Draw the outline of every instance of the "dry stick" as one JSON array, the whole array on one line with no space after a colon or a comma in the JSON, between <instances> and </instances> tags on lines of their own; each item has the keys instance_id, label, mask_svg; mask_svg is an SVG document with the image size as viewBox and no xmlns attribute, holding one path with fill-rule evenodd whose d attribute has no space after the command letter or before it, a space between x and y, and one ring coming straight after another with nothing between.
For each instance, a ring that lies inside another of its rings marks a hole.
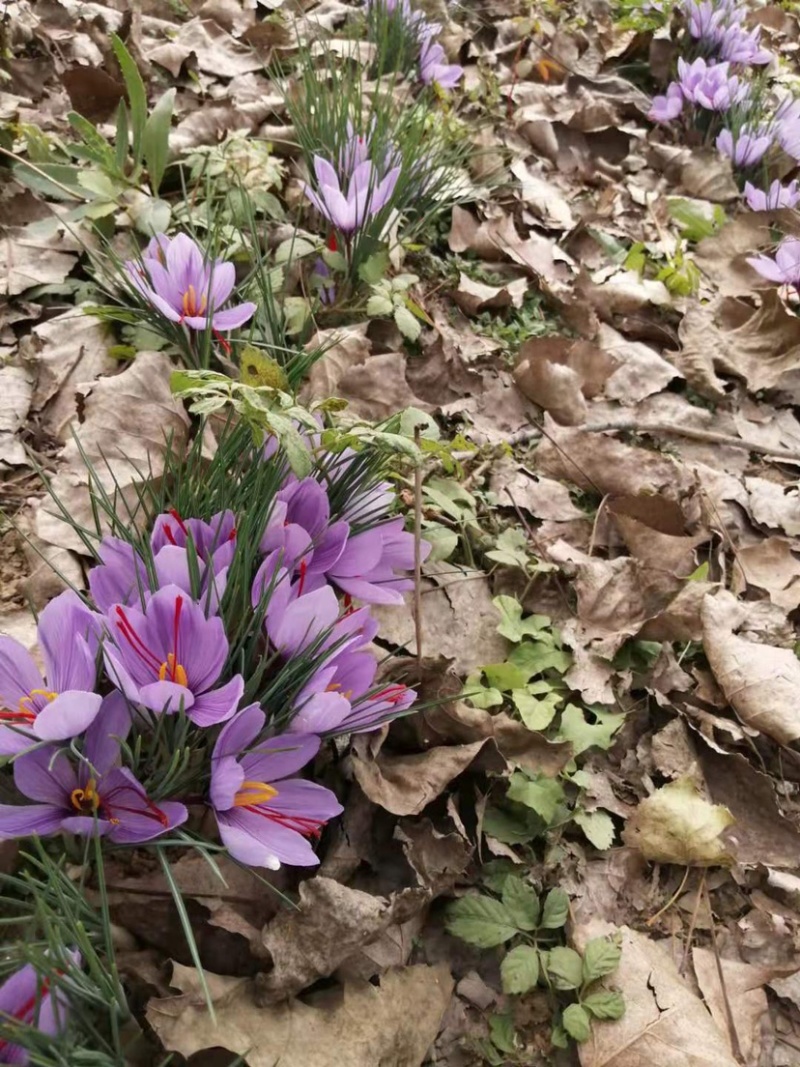
<instances>
[{"instance_id":1,"label":"dry stick","mask_svg":"<svg viewBox=\"0 0 800 1067\"><path fill-rule=\"evenodd\" d=\"M706 869L703 869L697 891L697 900L690 921L689 928L687 932L682 959L679 969L679 973L683 976L688 963L688 959L700 906L702 900L706 877Z\"/></svg>"},{"instance_id":2,"label":"dry stick","mask_svg":"<svg viewBox=\"0 0 800 1067\"><path fill-rule=\"evenodd\" d=\"M678 887L675 892L663 906L652 916L646 920L646 925L650 927L675 903L683 891L689 876L691 869L688 865L685 869L684 875Z\"/></svg>"},{"instance_id":3,"label":"dry stick","mask_svg":"<svg viewBox=\"0 0 800 1067\"><path fill-rule=\"evenodd\" d=\"M733 1014L728 995L716 939L713 910L707 883L704 887L709 913L710 933L712 946L720 985L728 1030L733 1054L738 1063L743 1063L743 1058L735 1025Z\"/></svg>"},{"instance_id":4,"label":"dry stick","mask_svg":"<svg viewBox=\"0 0 800 1067\"><path fill-rule=\"evenodd\" d=\"M610 431L623 431L645 434L661 434L681 436L698 441L723 445L748 451L774 459L800 464L800 453L786 450L773 448L732 436L711 431L665 423L652 423L638 424L630 420L617 420L598 424L589 424L571 428L591 433ZM543 435L552 441L549 435L541 426L531 428L519 431L508 439L510 445L536 440Z\"/></svg>"},{"instance_id":5,"label":"dry stick","mask_svg":"<svg viewBox=\"0 0 800 1067\"><path fill-rule=\"evenodd\" d=\"M421 670L422 658L422 624L421 601L421 538L422 496L422 464L420 455L414 474L414 615L417 664ZM420 449L420 429L417 425L414 430L415 445Z\"/></svg>"}]
</instances>

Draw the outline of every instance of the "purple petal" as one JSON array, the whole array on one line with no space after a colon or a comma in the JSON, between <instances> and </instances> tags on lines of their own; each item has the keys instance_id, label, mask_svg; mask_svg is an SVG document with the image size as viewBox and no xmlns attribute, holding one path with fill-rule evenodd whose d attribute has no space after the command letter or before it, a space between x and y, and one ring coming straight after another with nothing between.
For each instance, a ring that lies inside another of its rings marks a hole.
<instances>
[{"instance_id":1,"label":"purple petal","mask_svg":"<svg viewBox=\"0 0 800 1067\"><path fill-rule=\"evenodd\" d=\"M45 836L58 832L61 827L64 809L44 804L35 804L20 806L0 805L0 840L4 840L34 835Z\"/></svg>"},{"instance_id":2,"label":"purple petal","mask_svg":"<svg viewBox=\"0 0 800 1067\"><path fill-rule=\"evenodd\" d=\"M243 756L241 762L245 774L245 778L269 783L278 781L294 773L307 764L316 754L320 745L320 739L313 735L298 734L280 735L259 743L257 747Z\"/></svg>"},{"instance_id":3,"label":"purple petal","mask_svg":"<svg viewBox=\"0 0 800 1067\"><path fill-rule=\"evenodd\" d=\"M182 803L171 801L160 801L156 807L162 818L156 823L148 814L134 815L126 815L126 822L111 827L108 835L110 840L119 844L134 844L150 840L183 824L188 819L188 810Z\"/></svg>"},{"instance_id":4,"label":"purple petal","mask_svg":"<svg viewBox=\"0 0 800 1067\"><path fill-rule=\"evenodd\" d=\"M13 764L14 781L19 792L33 800L63 808L68 807L70 794L79 784L75 768L66 756L53 746L48 746L19 757Z\"/></svg>"},{"instance_id":5,"label":"purple petal","mask_svg":"<svg viewBox=\"0 0 800 1067\"><path fill-rule=\"evenodd\" d=\"M151 683L140 688L138 695L138 702L154 712L168 714L178 714L181 708L188 714L195 703L195 694L189 689L173 681L165 680Z\"/></svg>"},{"instance_id":6,"label":"purple petal","mask_svg":"<svg viewBox=\"0 0 800 1067\"><path fill-rule=\"evenodd\" d=\"M207 299L209 308L212 311L220 308L228 300L235 285L236 277L234 263L217 260L213 265Z\"/></svg>"},{"instance_id":7,"label":"purple petal","mask_svg":"<svg viewBox=\"0 0 800 1067\"><path fill-rule=\"evenodd\" d=\"M222 311L215 312L213 316L212 327L219 331L226 331L238 328L251 319L257 309L257 304L250 302L243 303Z\"/></svg>"},{"instance_id":8,"label":"purple petal","mask_svg":"<svg viewBox=\"0 0 800 1067\"><path fill-rule=\"evenodd\" d=\"M9 636L0 636L0 705L9 710L16 710L21 699L28 697L32 690L45 688L44 681L30 654L19 642Z\"/></svg>"},{"instance_id":9,"label":"purple petal","mask_svg":"<svg viewBox=\"0 0 800 1067\"><path fill-rule=\"evenodd\" d=\"M98 625L94 615L72 590L66 590L48 604L42 612L38 624L38 636L42 649L48 686L59 693L65 690L92 690L96 679L95 659L84 636L97 633Z\"/></svg>"},{"instance_id":10,"label":"purple petal","mask_svg":"<svg viewBox=\"0 0 800 1067\"><path fill-rule=\"evenodd\" d=\"M187 709L188 718L198 726L207 727L223 722L231 718L235 713L244 691L244 680L241 675L237 675L220 688L208 691L197 697L191 709Z\"/></svg>"},{"instance_id":11,"label":"purple petal","mask_svg":"<svg viewBox=\"0 0 800 1067\"><path fill-rule=\"evenodd\" d=\"M342 695L336 692L321 692L310 697L293 717L288 727L289 732L322 734L337 729L347 717L351 709L349 701Z\"/></svg>"},{"instance_id":12,"label":"purple petal","mask_svg":"<svg viewBox=\"0 0 800 1067\"><path fill-rule=\"evenodd\" d=\"M166 267L181 297L188 289L189 285L193 285L198 295L203 292L202 281L204 262L204 257L198 245L185 234L178 234L172 241L166 255Z\"/></svg>"},{"instance_id":13,"label":"purple petal","mask_svg":"<svg viewBox=\"0 0 800 1067\"><path fill-rule=\"evenodd\" d=\"M287 606L282 616L273 625L270 621L268 633L278 650L285 653L295 654L311 644L333 625L339 615L339 605L333 590L328 586L299 597Z\"/></svg>"},{"instance_id":14,"label":"purple petal","mask_svg":"<svg viewBox=\"0 0 800 1067\"><path fill-rule=\"evenodd\" d=\"M283 861L298 866L309 866L318 864L319 860L308 842L298 833L242 808L234 808L229 812L217 814L220 837L233 858L249 866L263 867L276 871Z\"/></svg>"},{"instance_id":15,"label":"purple petal","mask_svg":"<svg viewBox=\"0 0 800 1067\"><path fill-rule=\"evenodd\" d=\"M71 815L62 819L60 828L65 832L87 837L105 836L111 828L111 824L107 821L93 815Z\"/></svg>"},{"instance_id":16,"label":"purple petal","mask_svg":"<svg viewBox=\"0 0 800 1067\"><path fill-rule=\"evenodd\" d=\"M188 817L187 809L181 804L166 802L155 803L149 799L143 787L127 769L114 768L102 780L99 791L103 814L110 820L117 819L118 823L112 823L108 838L119 843L136 843L152 839L181 823Z\"/></svg>"},{"instance_id":17,"label":"purple petal","mask_svg":"<svg viewBox=\"0 0 800 1067\"><path fill-rule=\"evenodd\" d=\"M105 775L119 759L120 743L126 739L131 727L131 717L130 710L125 699L121 693L116 692L104 697L100 712L87 732L83 752L85 758L98 775Z\"/></svg>"},{"instance_id":18,"label":"purple petal","mask_svg":"<svg viewBox=\"0 0 800 1067\"><path fill-rule=\"evenodd\" d=\"M217 811L226 811L234 806L235 797L244 780L244 772L234 756L225 756L215 760L212 764L212 773L209 793L212 804Z\"/></svg>"},{"instance_id":19,"label":"purple petal","mask_svg":"<svg viewBox=\"0 0 800 1067\"><path fill-rule=\"evenodd\" d=\"M249 746L263 728L266 720L266 716L258 704L251 704L239 711L222 729L215 744L212 757L212 771L214 760L219 760L229 756L236 756Z\"/></svg>"},{"instance_id":20,"label":"purple petal","mask_svg":"<svg viewBox=\"0 0 800 1067\"><path fill-rule=\"evenodd\" d=\"M52 742L66 740L79 735L94 721L100 710L103 700L99 694L76 690L68 690L61 693L38 714L32 728L32 732L38 740Z\"/></svg>"},{"instance_id":21,"label":"purple petal","mask_svg":"<svg viewBox=\"0 0 800 1067\"><path fill-rule=\"evenodd\" d=\"M335 170L329 162L320 156L314 155L314 169L317 180L320 186L324 190L326 186L333 190L340 190L339 180Z\"/></svg>"}]
</instances>

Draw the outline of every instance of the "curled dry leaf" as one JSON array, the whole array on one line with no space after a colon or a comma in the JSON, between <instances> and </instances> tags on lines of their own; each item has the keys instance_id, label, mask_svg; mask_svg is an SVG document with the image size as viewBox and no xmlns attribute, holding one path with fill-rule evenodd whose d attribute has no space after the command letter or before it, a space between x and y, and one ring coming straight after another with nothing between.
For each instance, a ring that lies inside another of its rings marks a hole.
<instances>
[{"instance_id":1,"label":"curled dry leaf","mask_svg":"<svg viewBox=\"0 0 800 1067\"><path fill-rule=\"evenodd\" d=\"M593 1022L591 1039L579 1047L581 1067L732 1067L739 1067L730 1052L726 1040L701 1000L681 977L669 951L646 936L627 927L616 928L605 922L595 920L574 930L574 940L579 948L594 937L618 933L622 951L620 964L609 983L621 992L625 1000L625 1015L616 1022Z\"/></svg>"},{"instance_id":2,"label":"curled dry leaf","mask_svg":"<svg viewBox=\"0 0 800 1067\"><path fill-rule=\"evenodd\" d=\"M387 899L346 887L329 878L319 876L304 880L299 887L299 910L283 910L263 929L260 946L255 946L255 954L272 960L272 969L256 977L256 1000L259 1005L273 1004L293 996L320 978L330 976L342 962L375 939L390 925L404 922L423 908L431 896L426 889L405 889Z\"/></svg>"},{"instance_id":3,"label":"curled dry leaf","mask_svg":"<svg viewBox=\"0 0 800 1067\"><path fill-rule=\"evenodd\" d=\"M777 482L757 477L746 477L744 481L750 513L756 522L769 528L780 529L790 536L794 537L800 535L800 494L796 486L784 486Z\"/></svg>"},{"instance_id":4,"label":"curled dry leaf","mask_svg":"<svg viewBox=\"0 0 800 1067\"><path fill-rule=\"evenodd\" d=\"M763 1024L766 1020L768 1005L764 983L774 976L774 969L729 959L721 959L723 990L717 961L712 950L694 945L692 949L692 962L702 996L720 1032L726 1036L729 1049L732 1037L729 1033L728 1009L735 1029L738 1046L745 1064L757 1065L763 1061L761 1057L764 1040Z\"/></svg>"},{"instance_id":5,"label":"curled dry leaf","mask_svg":"<svg viewBox=\"0 0 800 1067\"><path fill-rule=\"evenodd\" d=\"M521 306L529 285L525 279L519 278L500 286L494 286L475 281L461 271L459 278L458 289L452 294L455 302L467 315L474 316L485 310Z\"/></svg>"},{"instance_id":6,"label":"curled dry leaf","mask_svg":"<svg viewBox=\"0 0 800 1067\"><path fill-rule=\"evenodd\" d=\"M740 547L737 552L738 567L734 570L733 592L742 593L745 587L754 587L767 591L773 603L787 611L792 611L800 605L800 561L793 553L795 546L785 538L771 537L760 543Z\"/></svg>"},{"instance_id":7,"label":"curled dry leaf","mask_svg":"<svg viewBox=\"0 0 800 1067\"><path fill-rule=\"evenodd\" d=\"M56 229L46 236L33 235L25 228L14 230L7 230L5 235L0 241L0 263L4 265L0 271L0 295L12 296L39 285L61 284L75 265L77 257L73 254L80 247L74 236L66 231Z\"/></svg>"},{"instance_id":8,"label":"curled dry leaf","mask_svg":"<svg viewBox=\"0 0 800 1067\"><path fill-rule=\"evenodd\" d=\"M635 812L627 821L622 837L626 845L637 848L646 858L654 862L706 867L731 864L732 857L720 835L735 821L731 813L725 806L711 804L701 796L691 778L687 776L665 785L640 802Z\"/></svg>"},{"instance_id":9,"label":"curled dry leaf","mask_svg":"<svg viewBox=\"0 0 800 1067\"><path fill-rule=\"evenodd\" d=\"M224 1049L243 1058L252 1067L330 1067L333 1048L336 1062L349 1067L372 1067L384 1063L397 1067L420 1067L437 1033L452 993L453 983L446 965L408 967L384 974L378 987L367 982L353 982L314 995L305 1001L293 1000L277 1005L258 1007L254 1000L254 983L248 978L232 978L206 973L216 1016L214 1023L207 1009L196 970L173 963L172 986L181 990L181 995L149 1001L146 1017L165 1048L187 1057L206 1049Z\"/></svg>"},{"instance_id":10,"label":"curled dry leaf","mask_svg":"<svg viewBox=\"0 0 800 1067\"><path fill-rule=\"evenodd\" d=\"M554 419L562 425L577 425L585 421L587 410L586 400L595 396L619 364L594 343L562 337L544 337L527 340L521 348L514 376L516 384L529 399L550 412Z\"/></svg>"},{"instance_id":11,"label":"curled dry leaf","mask_svg":"<svg viewBox=\"0 0 800 1067\"><path fill-rule=\"evenodd\" d=\"M704 599L702 611L704 649L717 682L742 721L782 744L788 744L800 738L800 662L792 650L750 641L734 633L744 620L744 614L732 595L722 592L715 596L708 596Z\"/></svg>"},{"instance_id":12,"label":"curled dry leaf","mask_svg":"<svg viewBox=\"0 0 800 1067\"><path fill-rule=\"evenodd\" d=\"M31 406L33 391L32 373L26 368L11 365L0 368L0 388L3 398L3 407L0 413L0 463L10 466L24 465L27 461L25 450L16 435L24 424Z\"/></svg>"}]
</instances>

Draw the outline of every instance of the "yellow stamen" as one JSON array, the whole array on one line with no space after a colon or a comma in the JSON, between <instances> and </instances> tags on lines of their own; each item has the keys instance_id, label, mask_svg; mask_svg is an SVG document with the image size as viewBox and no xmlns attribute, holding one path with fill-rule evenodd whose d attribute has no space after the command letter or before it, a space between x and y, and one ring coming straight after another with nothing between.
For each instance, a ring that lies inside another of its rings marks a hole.
<instances>
[{"instance_id":1,"label":"yellow stamen","mask_svg":"<svg viewBox=\"0 0 800 1067\"><path fill-rule=\"evenodd\" d=\"M84 788L77 788L72 791L70 795L70 799L73 806L76 810L83 813L87 812L87 805L89 811L97 811L100 804L100 799L99 795L96 791L96 779L90 778Z\"/></svg>"},{"instance_id":2,"label":"yellow stamen","mask_svg":"<svg viewBox=\"0 0 800 1067\"><path fill-rule=\"evenodd\" d=\"M42 696L49 702L54 701L58 695L56 692L43 689L32 689L28 695L19 699L19 707L20 711L30 710L25 706L32 704L33 698L37 696Z\"/></svg>"},{"instance_id":3,"label":"yellow stamen","mask_svg":"<svg viewBox=\"0 0 800 1067\"><path fill-rule=\"evenodd\" d=\"M244 780L234 799L234 806L254 806L269 801L278 795L278 790L266 783L255 781Z\"/></svg>"},{"instance_id":4,"label":"yellow stamen","mask_svg":"<svg viewBox=\"0 0 800 1067\"><path fill-rule=\"evenodd\" d=\"M187 672L183 666L176 662L174 653L168 653L167 660L159 667L159 681L167 680L172 681L179 685L186 687L188 682Z\"/></svg>"},{"instance_id":5,"label":"yellow stamen","mask_svg":"<svg viewBox=\"0 0 800 1067\"><path fill-rule=\"evenodd\" d=\"M184 316L191 317L202 315L206 309L207 303L207 299L205 295L202 296L198 306L197 299L197 295L194 286L190 284L183 295L182 304Z\"/></svg>"}]
</instances>

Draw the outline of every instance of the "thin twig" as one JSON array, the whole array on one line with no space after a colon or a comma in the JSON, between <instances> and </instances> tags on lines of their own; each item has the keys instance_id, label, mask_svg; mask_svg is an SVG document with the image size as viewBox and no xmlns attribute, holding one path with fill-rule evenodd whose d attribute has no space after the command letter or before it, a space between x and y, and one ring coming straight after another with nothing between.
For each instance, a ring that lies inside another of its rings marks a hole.
<instances>
[{"instance_id":1,"label":"thin twig","mask_svg":"<svg viewBox=\"0 0 800 1067\"><path fill-rule=\"evenodd\" d=\"M414 474L414 616L417 665L421 669L422 657L421 566L421 529L422 507L422 463L418 462ZM415 445L420 449L420 427L416 426L414 432Z\"/></svg>"},{"instance_id":2,"label":"thin twig","mask_svg":"<svg viewBox=\"0 0 800 1067\"><path fill-rule=\"evenodd\" d=\"M686 968L696 925L705 885L706 874L706 870L703 868L697 891L697 899L694 907L686 937L682 959L679 969L679 973L683 976Z\"/></svg>"},{"instance_id":3,"label":"thin twig","mask_svg":"<svg viewBox=\"0 0 800 1067\"><path fill-rule=\"evenodd\" d=\"M708 884L704 885L709 914L711 943L715 959L717 972L720 984L724 1009L731 1045L732 1052L736 1061L743 1064L743 1058L735 1025L734 1018L726 987L722 966L716 939L714 919Z\"/></svg>"},{"instance_id":4,"label":"thin twig","mask_svg":"<svg viewBox=\"0 0 800 1067\"><path fill-rule=\"evenodd\" d=\"M683 877L676 891L664 905L652 916L646 921L646 925L650 927L674 904L684 890L691 868L687 866Z\"/></svg>"}]
</instances>

